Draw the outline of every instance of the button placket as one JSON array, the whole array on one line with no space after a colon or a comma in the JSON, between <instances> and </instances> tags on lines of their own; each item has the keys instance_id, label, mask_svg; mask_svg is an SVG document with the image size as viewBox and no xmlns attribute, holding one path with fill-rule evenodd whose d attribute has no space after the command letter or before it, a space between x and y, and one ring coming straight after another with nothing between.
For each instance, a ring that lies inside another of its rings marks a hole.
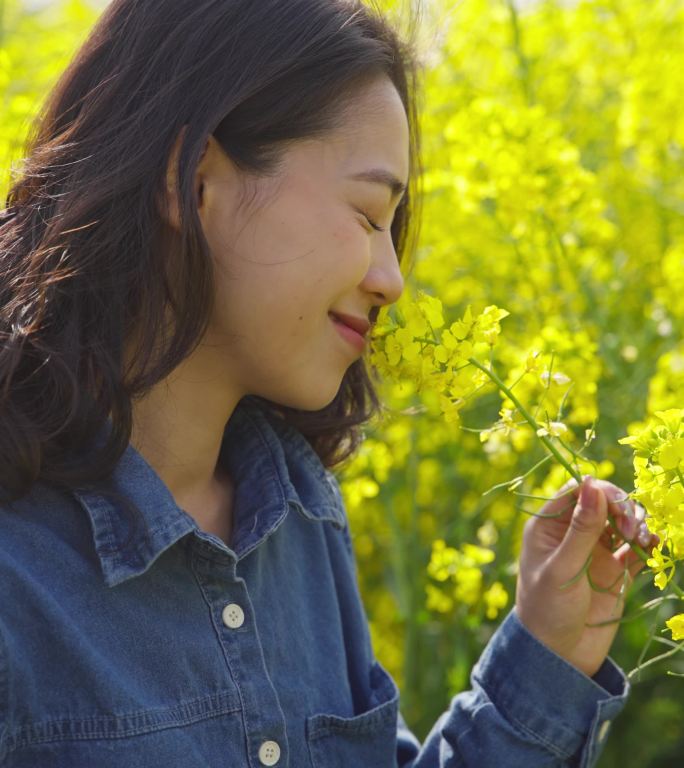
<instances>
[{"instance_id":1,"label":"button placket","mask_svg":"<svg viewBox=\"0 0 684 768\"><path fill-rule=\"evenodd\" d=\"M276 766L287 760L288 740L284 715L275 689L264 662L264 656L253 612L253 607L245 581L237 575L237 570L232 562L230 568L225 568L213 558L199 556L193 560L193 566L200 588L207 602L213 608L219 642L223 652L231 679L240 692L246 743L252 764Z\"/></svg>"}]
</instances>

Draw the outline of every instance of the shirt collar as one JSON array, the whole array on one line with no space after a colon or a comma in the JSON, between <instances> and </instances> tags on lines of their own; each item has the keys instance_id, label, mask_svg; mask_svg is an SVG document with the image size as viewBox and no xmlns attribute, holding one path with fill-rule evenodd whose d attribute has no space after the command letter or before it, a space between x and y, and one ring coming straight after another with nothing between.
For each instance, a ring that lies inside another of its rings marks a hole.
<instances>
[{"instance_id":1,"label":"shirt collar","mask_svg":"<svg viewBox=\"0 0 684 768\"><path fill-rule=\"evenodd\" d=\"M220 457L228 468L234 481L233 551L238 559L244 557L275 529L292 506L307 519L314 521L329 521L341 528L345 528L346 520L336 479L324 466L306 438L295 428L247 396L239 402L225 428ZM106 583L112 586L145 572L165 550L189 532L200 530L193 518L177 505L167 486L130 442L107 482L75 489L74 494L90 516L95 546Z\"/></svg>"}]
</instances>

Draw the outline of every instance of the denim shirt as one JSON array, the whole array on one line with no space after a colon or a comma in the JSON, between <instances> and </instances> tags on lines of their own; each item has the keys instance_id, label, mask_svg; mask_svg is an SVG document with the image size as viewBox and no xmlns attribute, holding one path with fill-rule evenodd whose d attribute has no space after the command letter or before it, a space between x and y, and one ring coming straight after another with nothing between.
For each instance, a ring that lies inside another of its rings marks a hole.
<instances>
[{"instance_id":1,"label":"denim shirt","mask_svg":"<svg viewBox=\"0 0 684 768\"><path fill-rule=\"evenodd\" d=\"M397 685L375 657L359 589L348 522L335 475L325 468L301 433L245 397L226 425L220 458L229 468L235 485L232 545L205 531L178 505L158 475L129 443L108 483L68 493L38 482L29 495L0 511L0 766L11 768L254 768L269 766L297 768L527 768L595 765L610 723L624 706L630 685L610 657L591 679L534 639L511 610L493 635L471 673L471 689L454 696L421 745L400 714ZM141 514L131 514L130 500Z\"/></svg>"}]
</instances>

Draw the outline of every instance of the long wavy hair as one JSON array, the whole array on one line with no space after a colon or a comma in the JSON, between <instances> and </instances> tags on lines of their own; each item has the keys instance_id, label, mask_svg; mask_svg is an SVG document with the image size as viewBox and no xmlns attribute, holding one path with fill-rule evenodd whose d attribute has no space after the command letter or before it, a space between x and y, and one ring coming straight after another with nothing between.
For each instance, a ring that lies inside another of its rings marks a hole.
<instances>
[{"instance_id":1,"label":"long wavy hair","mask_svg":"<svg viewBox=\"0 0 684 768\"><path fill-rule=\"evenodd\" d=\"M130 442L133 404L195 349L209 324L214 294L212 262L194 199L193 180L207 137L212 134L240 169L258 177L277 173L282 156L291 141L327 135L363 84L379 76L389 76L404 103L410 131L410 185L396 212L390 232L404 273L410 271L417 242L420 166L416 97L421 70L414 35L401 36L379 8L354 0L112 0L45 100L28 133L19 170L14 171L4 210L0 212L0 489L5 502L23 497L37 480L70 489L107 478ZM327 467L343 461L359 446L361 425L382 409L364 358L349 366L335 399L321 411L305 412L257 398L302 432ZM160 246L166 236L158 202L165 199L166 173L174 141L185 125L176 174L182 226L170 248ZM416 29L421 6L411 4L409 29ZM133 338L137 349L127 369L125 351ZM95 439L110 420L106 442Z\"/></svg>"}]
</instances>

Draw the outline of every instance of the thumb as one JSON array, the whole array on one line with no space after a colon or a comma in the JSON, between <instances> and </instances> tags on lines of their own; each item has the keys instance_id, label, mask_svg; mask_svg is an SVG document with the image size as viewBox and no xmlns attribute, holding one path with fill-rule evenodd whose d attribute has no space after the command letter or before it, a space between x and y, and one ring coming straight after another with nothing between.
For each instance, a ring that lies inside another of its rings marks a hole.
<instances>
[{"instance_id":1,"label":"thumb","mask_svg":"<svg viewBox=\"0 0 684 768\"><path fill-rule=\"evenodd\" d=\"M554 558L564 572L568 570L568 578L571 578L581 570L597 543L603 532L607 518L607 500L601 489L594 485L590 476L585 476L580 490L580 494L564 537L557 550Z\"/></svg>"}]
</instances>

